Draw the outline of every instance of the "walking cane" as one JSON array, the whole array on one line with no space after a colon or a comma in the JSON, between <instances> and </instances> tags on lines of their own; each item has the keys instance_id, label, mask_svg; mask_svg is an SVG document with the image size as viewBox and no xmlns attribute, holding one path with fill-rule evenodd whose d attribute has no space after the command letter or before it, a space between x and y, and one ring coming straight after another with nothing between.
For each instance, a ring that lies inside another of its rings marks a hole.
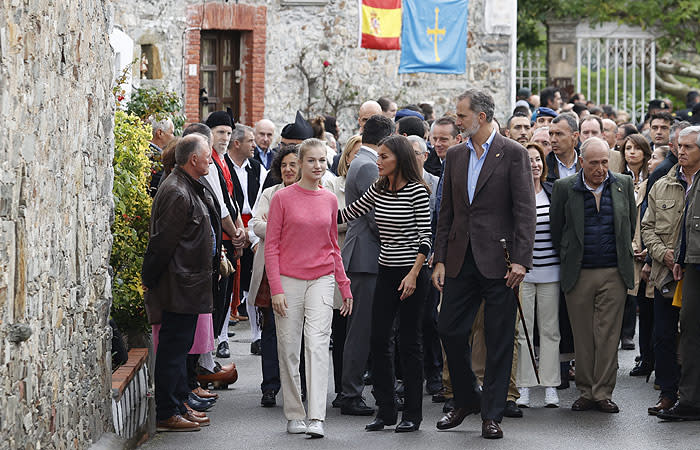
<instances>
[{"instance_id":1,"label":"walking cane","mask_svg":"<svg viewBox=\"0 0 700 450\"><path fill-rule=\"evenodd\" d=\"M537 365L533 349L524 317L521 303L517 291L517 287L514 287L513 290L515 295L519 313L520 317L521 323L523 327L529 351L530 356L535 373L538 384L541 384ZM500 242L503 248L505 260L507 265L507 269L510 270L512 266L510 258L505 239L500 239Z\"/></svg>"}]
</instances>

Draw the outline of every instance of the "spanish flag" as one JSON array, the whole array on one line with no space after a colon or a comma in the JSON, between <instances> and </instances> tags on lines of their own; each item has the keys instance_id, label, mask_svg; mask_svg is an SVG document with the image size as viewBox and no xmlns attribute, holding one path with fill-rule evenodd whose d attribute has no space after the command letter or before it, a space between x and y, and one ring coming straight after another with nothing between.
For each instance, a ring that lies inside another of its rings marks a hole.
<instances>
[{"instance_id":1,"label":"spanish flag","mask_svg":"<svg viewBox=\"0 0 700 450\"><path fill-rule=\"evenodd\" d=\"M401 0L359 0L360 14L360 47L364 48L388 50L397 50L401 49L400 42L402 18Z\"/></svg>"}]
</instances>

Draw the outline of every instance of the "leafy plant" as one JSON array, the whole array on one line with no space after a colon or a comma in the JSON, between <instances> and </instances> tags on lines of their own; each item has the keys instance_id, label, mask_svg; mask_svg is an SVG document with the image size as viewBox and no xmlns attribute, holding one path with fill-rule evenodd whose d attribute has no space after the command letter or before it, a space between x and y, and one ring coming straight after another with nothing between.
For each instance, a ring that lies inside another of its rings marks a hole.
<instances>
[{"instance_id":1,"label":"leafy plant","mask_svg":"<svg viewBox=\"0 0 700 450\"><path fill-rule=\"evenodd\" d=\"M113 269L112 295L113 299L111 314L120 329L127 331L148 331L148 325L145 314L141 281L141 267L148 240L151 200L147 192L151 168L149 141L151 137L151 127L135 115L118 110L115 115L115 147L113 164L114 174L113 194L115 205L115 218L112 226L113 244L110 262Z\"/></svg>"},{"instance_id":2,"label":"leafy plant","mask_svg":"<svg viewBox=\"0 0 700 450\"><path fill-rule=\"evenodd\" d=\"M185 121L185 116L182 112L183 104L181 97L176 92L160 90L154 87L139 88L134 91L126 108L127 112L136 116L145 121L152 115L158 120L162 120L169 117L172 120L175 127L175 135L180 135L182 131Z\"/></svg>"}]
</instances>

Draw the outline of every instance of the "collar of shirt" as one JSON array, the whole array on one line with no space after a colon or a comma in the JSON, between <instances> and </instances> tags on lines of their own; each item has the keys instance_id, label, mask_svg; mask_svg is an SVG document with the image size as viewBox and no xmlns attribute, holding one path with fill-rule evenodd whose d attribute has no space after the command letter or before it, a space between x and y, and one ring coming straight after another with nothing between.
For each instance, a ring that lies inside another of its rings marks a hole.
<instances>
[{"instance_id":1,"label":"collar of shirt","mask_svg":"<svg viewBox=\"0 0 700 450\"><path fill-rule=\"evenodd\" d=\"M247 157L243 164L239 166L229 155L229 158L231 161L234 167L237 171L243 169L247 169L250 165L250 163Z\"/></svg>"},{"instance_id":2,"label":"collar of shirt","mask_svg":"<svg viewBox=\"0 0 700 450\"><path fill-rule=\"evenodd\" d=\"M270 150L269 146L267 150L265 150L263 149L256 144L256 148L259 154L266 155L268 155L270 151Z\"/></svg>"},{"instance_id":3,"label":"collar of shirt","mask_svg":"<svg viewBox=\"0 0 700 450\"><path fill-rule=\"evenodd\" d=\"M598 193L602 192L610 176L608 171L606 175L606 176L606 177L602 183L596 188L595 189L588 185L586 181L585 177L582 172L582 179L585 187L590 191L597 194Z\"/></svg>"},{"instance_id":4,"label":"collar of shirt","mask_svg":"<svg viewBox=\"0 0 700 450\"><path fill-rule=\"evenodd\" d=\"M575 157L571 166L567 166L560 160L556 154L554 154L554 156L559 165L563 167L568 170L575 168L576 164L576 157ZM576 153L574 149L574 154Z\"/></svg>"},{"instance_id":5,"label":"collar of shirt","mask_svg":"<svg viewBox=\"0 0 700 450\"><path fill-rule=\"evenodd\" d=\"M484 153L483 153L481 158L480 159L484 157L488 151L492 143L496 133L496 129L493 129L489 137L486 142L482 145L483 150L484 148ZM472 137L469 137L469 138L466 143L466 144L470 151L475 151L472 140Z\"/></svg>"},{"instance_id":6,"label":"collar of shirt","mask_svg":"<svg viewBox=\"0 0 700 450\"><path fill-rule=\"evenodd\" d=\"M679 178L685 182L686 184L686 198L692 187L694 179L697 174L697 172L693 174L688 177L685 172L683 167L681 165L679 172Z\"/></svg>"},{"instance_id":7,"label":"collar of shirt","mask_svg":"<svg viewBox=\"0 0 700 450\"><path fill-rule=\"evenodd\" d=\"M373 149L367 146L363 145L361 145L361 149L362 148L368 151L376 157L378 157L378 152Z\"/></svg>"}]
</instances>

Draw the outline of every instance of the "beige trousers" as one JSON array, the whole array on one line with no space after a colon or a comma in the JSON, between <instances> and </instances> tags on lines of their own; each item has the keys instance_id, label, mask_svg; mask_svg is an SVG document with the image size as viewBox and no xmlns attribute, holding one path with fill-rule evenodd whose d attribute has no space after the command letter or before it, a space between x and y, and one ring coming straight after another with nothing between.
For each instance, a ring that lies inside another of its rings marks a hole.
<instances>
[{"instance_id":1,"label":"beige trousers","mask_svg":"<svg viewBox=\"0 0 700 450\"><path fill-rule=\"evenodd\" d=\"M483 300L475 318L470 338L472 369L476 377L479 384L483 386L486 356L486 349L484 329L484 303ZM516 401L520 396L516 386L516 376L518 368L518 346L519 328L517 325L518 318L516 313L515 336L515 344L513 350L513 360L507 397L507 401Z\"/></svg>"},{"instance_id":2,"label":"beige trousers","mask_svg":"<svg viewBox=\"0 0 700 450\"><path fill-rule=\"evenodd\" d=\"M536 310L539 335L539 375L542 386L553 387L560 385L561 381L559 357L559 348L560 336L558 315L559 311L559 282L533 284L524 281L520 286L520 295L523 313L531 341L534 341L535 310ZM532 387L538 385L521 322L518 322L519 335L517 341L520 358L518 362L517 387Z\"/></svg>"},{"instance_id":3,"label":"beige trousers","mask_svg":"<svg viewBox=\"0 0 700 450\"><path fill-rule=\"evenodd\" d=\"M288 305L285 318L275 313L276 331L281 382L284 404L284 413L287 420L307 418L301 398L299 367L299 359L303 329L305 348L305 367L308 403L308 419L325 420L329 371L329 350L335 282L333 275L327 275L315 280L303 280L281 276L281 282Z\"/></svg>"},{"instance_id":4,"label":"beige trousers","mask_svg":"<svg viewBox=\"0 0 700 450\"><path fill-rule=\"evenodd\" d=\"M622 319L627 290L616 266L611 268L581 269L577 283L571 291L565 294L574 340L576 367L576 384L583 398L595 401L610 399L615 386L618 366L618 343L620 338Z\"/></svg>"}]
</instances>

